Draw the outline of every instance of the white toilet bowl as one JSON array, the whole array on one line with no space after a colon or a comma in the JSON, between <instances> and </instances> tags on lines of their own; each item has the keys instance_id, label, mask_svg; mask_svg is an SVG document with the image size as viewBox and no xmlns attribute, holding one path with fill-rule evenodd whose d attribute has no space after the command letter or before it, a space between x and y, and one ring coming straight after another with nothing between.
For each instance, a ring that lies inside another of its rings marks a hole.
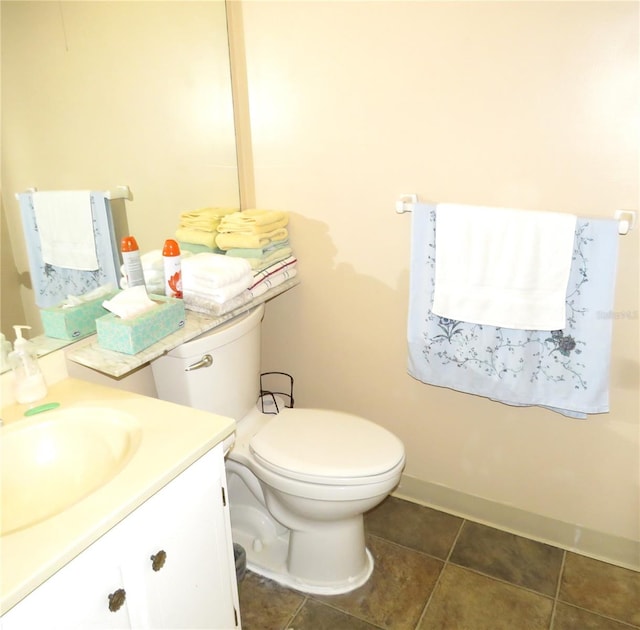
<instances>
[{"instance_id":1,"label":"white toilet bowl","mask_svg":"<svg viewBox=\"0 0 640 630\"><path fill-rule=\"evenodd\" d=\"M381 502L399 482L404 463L404 448L400 440L389 431L363 418L340 412L312 409L283 409L276 415L263 414L256 405L259 395L259 362L261 306L224 326L183 345L152 363L159 398L234 417L237 421L236 441L227 458L227 475L233 539L246 549L247 567L255 572L302 591L320 594L336 594L353 590L367 581L373 569L373 560L365 545L363 514ZM202 363L214 369L186 369L200 363L204 353L213 358Z\"/></svg>"},{"instance_id":2,"label":"white toilet bowl","mask_svg":"<svg viewBox=\"0 0 640 630\"><path fill-rule=\"evenodd\" d=\"M275 417L263 414L256 409L245 417L239 425L236 443L228 456L227 469L234 540L247 549L247 564L250 569L287 585L309 593L334 594L350 591L365 583L373 570L373 559L365 547L363 513L379 504L398 484L404 463L404 450L400 440L381 427L351 414L309 409L285 409ZM239 490L239 483L251 492Z\"/></svg>"}]
</instances>

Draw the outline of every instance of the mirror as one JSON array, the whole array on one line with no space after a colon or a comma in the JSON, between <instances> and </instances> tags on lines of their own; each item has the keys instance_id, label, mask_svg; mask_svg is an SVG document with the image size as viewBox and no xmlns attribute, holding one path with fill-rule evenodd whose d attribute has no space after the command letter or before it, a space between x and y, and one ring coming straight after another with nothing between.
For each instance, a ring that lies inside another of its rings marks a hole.
<instances>
[{"instance_id":1,"label":"mirror","mask_svg":"<svg viewBox=\"0 0 640 630\"><path fill-rule=\"evenodd\" d=\"M129 233L135 236L142 252L161 248L165 240L174 236L181 212L207 206L240 207L226 9L224 0L180 1L64 2L5 0L0 4L2 36L2 274L0 294L2 332L13 342L12 324L31 324L33 336L43 332L31 285L19 207L15 194L30 188L41 190L110 190L124 184L130 187L134 200L125 202Z\"/></svg>"}]
</instances>

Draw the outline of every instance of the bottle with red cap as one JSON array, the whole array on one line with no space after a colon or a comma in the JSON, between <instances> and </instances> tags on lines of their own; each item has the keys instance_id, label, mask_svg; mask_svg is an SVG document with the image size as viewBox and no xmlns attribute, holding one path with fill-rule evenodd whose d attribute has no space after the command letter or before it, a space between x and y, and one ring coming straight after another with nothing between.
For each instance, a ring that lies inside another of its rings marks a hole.
<instances>
[{"instance_id":1,"label":"bottle with red cap","mask_svg":"<svg viewBox=\"0 0 640 630\"><path fill-rule=\"evenodd\" d=\"M138 244L134 236L125 236L121 241L121 251L124 265L127 284L129 288L142 285L145 286L145 282Z\"/></svg>"},{"instance_id":2,"label":"bottle with red cap","mask_svg":"<svg viewBox=\"0 0 640 630\"><path fill-rule=\"evenodd\" d=\"M162 252L164 267L165 289L165 295L169 297L178 298L183 298L181 271L181 255L178 243L172 239L166 239Z\"/></svg>"}]
</instances>

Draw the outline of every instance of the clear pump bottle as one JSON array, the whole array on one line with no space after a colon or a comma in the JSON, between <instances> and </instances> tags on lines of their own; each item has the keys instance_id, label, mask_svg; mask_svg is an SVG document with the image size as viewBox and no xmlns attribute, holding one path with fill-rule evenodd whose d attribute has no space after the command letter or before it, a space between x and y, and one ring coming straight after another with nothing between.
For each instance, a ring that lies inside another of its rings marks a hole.
<instances>
[{"instance_id":1,"label":"clear pump bottle","mask_svg":"<svg viewBox=\"0 0 640 630\"><path fill-rule=\"evenodd\" d=\"M30 326L22 325L13 325L16 336L14 344L14 349L9 355L9 362L14 372L16 401L21 404L35 402L45 397L47 393L47 387L37 360L37 353L34 344L22 336L22 329L30 329Z\"/></svg>"}]
</instances>

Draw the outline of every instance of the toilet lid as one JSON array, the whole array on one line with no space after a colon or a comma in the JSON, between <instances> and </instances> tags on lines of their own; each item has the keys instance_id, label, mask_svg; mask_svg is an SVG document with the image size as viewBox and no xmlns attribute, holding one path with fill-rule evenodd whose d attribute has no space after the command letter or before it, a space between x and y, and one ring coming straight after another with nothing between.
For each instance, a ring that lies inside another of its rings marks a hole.
<instances>
[{"instance_id":1,"label":"toilet lid","mask_svg":"<svg viewBox=\"0 0 640 630\"><path fill-rule=\"evenodd\" d=\"M380 475L396 467L404 458L404 448L402 442L394 435L382 427L357 416L340 412L323 410L286 408L270 420L250 441L251 450L263 464L271 465L280 471L285 471L298 478L343 478L350 479Z\"/></svg>"}]
</instances>

